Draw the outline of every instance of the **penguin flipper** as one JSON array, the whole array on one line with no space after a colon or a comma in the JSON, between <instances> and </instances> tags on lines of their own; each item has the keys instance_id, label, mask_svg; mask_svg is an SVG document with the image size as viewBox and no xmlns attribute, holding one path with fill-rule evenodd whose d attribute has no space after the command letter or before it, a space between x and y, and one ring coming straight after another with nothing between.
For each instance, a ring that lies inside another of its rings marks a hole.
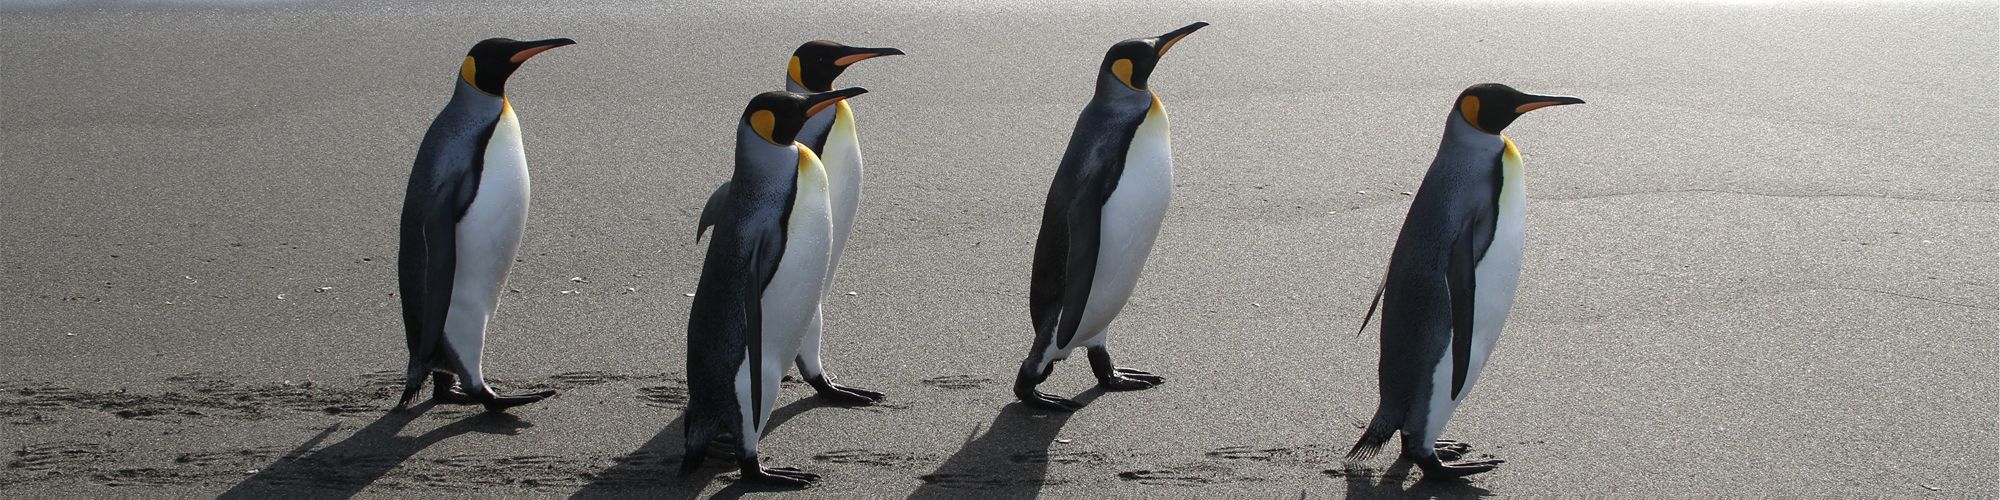
<instances>
[{"instance_id":1,"label":"penguin flipper","mask_svg":"<svg viewBox=\"0 0 2000 500\"><path fill-rule=\"evenodd\" d=\"M704 207L698 218L698 225L696 241L699 242L708 228L714 226L725 216L727 209L727 203L731 186L730 181L725 181L717 187L706 202Z\"/></svg>"},{"instance_id":2,"label":"penguin flipper","mask_svg":"<svg viewBox=\"0 0 2000 500\"><path fill-rule=\"evenodd\" d=\"M1476 217L1459 233L1452 246L1446 270L1452 316L1452 387L1451 398L1455 400L1461 397L1464 383L1469 373L1473 339L1477 264L1483 257L1492 240L1493 226L1491 217Z\"/></svg>"},{"instance_id":3,"label":"penguin flipper","mask_svg":"<svg viewBox=\"0 0 2000 500\"><path fill-rule=\"evenodd\" d=\"M754 293L743 294L738 306L743 316L745 346L750 362L759 364L764 357L763 349L762 300L764 292L775 276L785 250L786 238L783 226L771 224L753 237L753 241L749 248L750 265L747 269L751 274ZM753 395L750 402L754 429L762 429L769 410L762 407L765 394L758 393L765 390L763 371L753 364L748 371ZM757 438L752 436L742 436L745 441Z\"/></svg>"},{"instance_id":4,"label":"penguin flipper","mask_svg":"<svg viewBox=\"0 0 2000 500\"><path fill-rule=\"evenodd\" d=\"M1057 326L1057 347L1069 348L1075 339L1093 284L1100 249L1103 199L1077 199L1072 205L1066 217L1068 238L1065 271L1065 287L1061 302L1063 312Z\"/></svg>"},{"instance_id":5,"label":"penguin flipper","mask_svg":"<svg viewBox=\"0 0 2000 500\"><path fill-rule=\"evenodd\" d=\"M1377 290L1369 303L1369 307L1359 328L1356 335L1358 336L1365 331L1374 314L1377 310L1385 293L1388 282L1385 272L1385 277L1378 286Z\"/></svg>"}]
</instances>

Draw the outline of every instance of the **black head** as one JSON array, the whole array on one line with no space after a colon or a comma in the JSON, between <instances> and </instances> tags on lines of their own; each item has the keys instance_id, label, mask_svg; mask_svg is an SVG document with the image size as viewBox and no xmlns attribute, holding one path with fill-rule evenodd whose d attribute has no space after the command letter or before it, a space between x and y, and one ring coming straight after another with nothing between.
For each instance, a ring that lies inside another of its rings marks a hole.
<instances>
[{"instance_id":1,"label":"black head","mask_svg":"<svg viewBox=\"0 0 2000 500\"><path fill-rule=\"evenodd\" d=\"M480 91L496 96L504 95L504 85L507 79L526 60L546 50L576 43L567 38L527 41L518 41L506 38L491 38L479 42L469 51L461 69L461 77Z\"/></svg>"},{"instance_id":2,"label":"black head","mask_svg":"<svg viewBox=\"0 0 2000 500\"><path fill-rule=\"evenodd\" d=\"M903 55L903 51L893 48L852 47L825 40L817 40L803 44L796 49L788 64L788 75L794 83L810 91L821 92L831 90L833 81L849 66L857 62L878 56Z\"/></svg>"},{"instance_id":3,"label":"black head","mask_svg":"<svg viewBox=\"0 0 2000 500\"><path fill-rule=\"evenodd\" d=\"M786 91L765 92L754 97L746 107L741 119L741 125L751 128L758 136L774 145L785 146L793 144L798 133L808 118L842 100L865 93L865 89L858 86L834 91L805 94Z\"/></svg>"},{"instance_id":4,"label":"black head","mask_svg":"<svg viewBox=\"0 0 2000 500\"><path fill-rule=\"evenodd\" d=\"M1456 113L1477 129L1490 134L1498 134L1515 120L1529 111L1550 106L1585 103L1581 99L1573 97L1535 95L1523 93L1505 85L1494 83L1487 83L1470 86L1460 94L1455 105Z\"/></svg>"},{"instance_id":5,"label":"black head","mask_svg":"<svg viewBox=\"0 0 2000 500\"><path fill-rule=\"evenodd\" d=\"M1209 24L1204 22L1197 22L1160 36L1125 40L1113 45L1107 52L1100 68L1101 72L1110 74L1126 86L1134 90L1146 90L1148 78L1162 56L1175 44L1186 36Z\"/></svg>"}]
</instances>

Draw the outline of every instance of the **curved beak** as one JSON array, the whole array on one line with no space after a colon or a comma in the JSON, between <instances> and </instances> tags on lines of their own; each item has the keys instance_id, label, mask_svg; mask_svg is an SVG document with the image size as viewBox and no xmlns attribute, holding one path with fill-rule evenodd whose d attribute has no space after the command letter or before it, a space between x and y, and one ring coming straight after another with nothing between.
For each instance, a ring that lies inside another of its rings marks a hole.
<instances>
[{"instance_id":1,"label":"curved beak","mask_svg":"<svg viewBox=\"0 0 2000 500\"><path fill-rule=\"evenodd\" d=\"M1181 39L1197 30L1210 25L1205 22L1196 22L1155 38L1155 42L1156 52L1155 57L1162 57L1175 44Z\"/></svg>"},{"instance_id":2,"label":"curved beak","mask_svg":"<svg viewBox=\"0 0 2000 500\"><path fill-rule=\"evenodd\" d=\"M1557 96L1528 95L1529 101L1516 107L1515 114L1523 114L1533 110L1552 106L1576 104L1581 104L1586 101L1575 97Z\"/></svg>"},{"instance_id":3,"label":"curved beak","mask_svg":"<svg viewBox=\"0 0 2000 500\"><path fill-rule=\"evenodd\" d=\"M856 47L851 47L847 54L842 55L833 62L838 66L847 66L863 60L881 56L904 55L905 53L899 49L886 47L878 48Z\"/></svg>"},{"instance_id":4,"label":"curved beak","mask_svg":"<svg viewBox=\"0 0 2000 500\"><path fill-rule=\"evenodd\" d=\"M523 47L509 58L510 62L519 64L540 53L553 48L575 44L576 42L568 38L553 38L555 39L518 42L517 46Z\"/></svg>"},{"instance_id":5,"label":"curved beak","mask_svg":"<svg viewBox=\"0 0 2000 500\"><path fill-rule=\"evenodd\" d=\"M807 96L806 103L808 107L805 115L810 117L842 100L866 93L867 89L860 87L851 87L849 88L811 94Z\"/></svg>"}]
</instances>

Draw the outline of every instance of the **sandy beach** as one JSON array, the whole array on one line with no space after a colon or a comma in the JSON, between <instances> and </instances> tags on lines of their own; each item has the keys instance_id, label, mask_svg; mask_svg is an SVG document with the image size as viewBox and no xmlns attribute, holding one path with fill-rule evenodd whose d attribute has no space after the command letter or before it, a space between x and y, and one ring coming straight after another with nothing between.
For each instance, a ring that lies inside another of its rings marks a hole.
<instances>
[{"instance_id":1,"label":"sandy beach","mask_svg":"<svg viewBox=\"0 0 2000 500\"><path fill-rule=\"evenodd\" d=\"M1983 3L1442 3L1010 1L943 7L926 2L607 2L583 6L457 2L0 2L0 452L0 498L687 497L980 498L1683 497L2000 497L2000 102L2000 15ZM859 221L826 304L826 366L845 383L889 393L883 405L851 408L819 401L803 382L787 381L761 449L768 465L806 468L825 479L801 493L740 486L723 460L679 477L687 314L705 246L694 241L695 219L712 187L729 176L735 121L752 94L781 87L786 55L801 42L821 38L908 52L856 65L838 82L872 91L853 100L869 170ZM1377 330L1355 335L1455 94L1480 81L1589 101L1534 113L1508 128L1530 171L1526 255L1517 302L1489 368L1444 435L1506 465L1464 481L1436 482L1385 456L1351 469L1340 461L1376 405ZM489 36L576 39L527 63L506 86L523 126L534 191L524 244L487 340L486 372L500 390L557 389L557 397L499 415L452 405L391 414L406 357L396 284L397 216L419 138L446 99L466 48ZM1059 364L1043 390L1089 403L1071 415L1018 405L1008 388L1029 343L1028 274L1043 197L1104 50L1119 39L1156 35L1196 20L1213 24L1178 44L1150 79L1173 118L1175 194L1152 258L1110 341L1121 363L1165 375L1167 384L1145 392L1099 392L1082 355Z\"/></svg>"}]
</instances>

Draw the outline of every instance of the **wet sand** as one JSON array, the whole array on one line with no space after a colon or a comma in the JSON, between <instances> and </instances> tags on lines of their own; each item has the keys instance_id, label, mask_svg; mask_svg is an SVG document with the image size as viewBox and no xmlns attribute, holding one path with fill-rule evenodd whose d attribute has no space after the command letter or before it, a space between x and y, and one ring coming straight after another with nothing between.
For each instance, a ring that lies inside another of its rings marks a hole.
<instances>
[{"instance_id":1,"label":"wet sand","mask_svg":"<svg viewBox=\"0 0 2000 500\"><path fill-rule=\"evenodd\" d=\"M813 38L904 49L909 55L860 63L839 81L873 91L854 100L870 171L860 219L827 307L827 367L844 382L889 393L886 404L856 409L818 402L803 384L787 383L762 450L769 465L795 465L826 477L806 495L835 497L1830 496L1996 497L2000 364L1995 47L2000 31L1992 6L1973 3L1716 5L993 2L953 8L871 1L812 11L757 1L665 6L642 2L587 6L361 3L0 6L0 304L0 497L763 496L721 462L678 477L686 315L704 248L692 240L701 201L728 173L734 121L751 94L779 87L786 54ZM1464 482L1427 482L1386 457L1349 470L1339 460L1375 406L1376 333L1355 334L1454 94L1483 80L1590 101L1533 114L1509 128L1530 170L1527 256L1517 303L1490 367L1445 434L1508 464ZM487 371L502 390L558 389L558 397L499 416L457 406L390 415L404 355L394 269L396 216L419 135L446 98L463 51L485 36L579 40L529 62L507 85L524 127L535 191L525 244L489 336ZM1044 390L1090 402L1076 414L1047 414L1014 403L1007 387L1028 344L1027 275L1042 198L1103 50L1118 39L1158 34L1196 20L1214 23L1176 46L1151 79L1173 117L1177 191L1152 260L1110 343L1120 362L1169 378L1149 392L1098 393L1081 356L1060 364Z\"/></svg>"}]
</instances>

